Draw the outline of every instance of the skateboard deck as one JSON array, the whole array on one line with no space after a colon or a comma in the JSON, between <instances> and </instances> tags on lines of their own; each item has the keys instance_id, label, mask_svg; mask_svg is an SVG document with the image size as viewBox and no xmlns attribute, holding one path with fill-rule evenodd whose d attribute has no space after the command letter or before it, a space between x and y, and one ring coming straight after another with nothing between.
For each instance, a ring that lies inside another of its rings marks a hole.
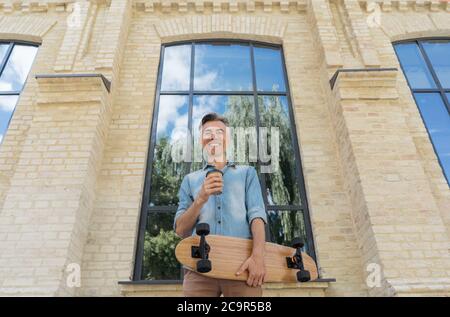
<instances>
[{"instance_id":1,"label":"skateboard deck","mask_svg":"<svg viewBox=\"0 0 450 317\"><path fill-rule=\"evenodd\" d=\"M204 237L209 249L207 258L210 262L210 271L206 273L199 273L203 275L215 278L246 281L248 277L248 270L237 276L235 274L243 263L251 254L253 241L248 239L244 239L232 237L215 235L207 235ZM289 268L288 263L293 257L299 249L279 245L274 243L266 242L265 247L265 252L266 282L298 282L298 268ZM191 236L180 241L175 250L176 257L180 263L194 271L198 272L197 262L200 260L198 252L193 256L193 248L198 250L201 238L200 236ZM309 271L310 279L312 281L318 278L318 273L316 263L310 256L301 251L301 260L304 271Z\"/></svg>"}]
</instances>

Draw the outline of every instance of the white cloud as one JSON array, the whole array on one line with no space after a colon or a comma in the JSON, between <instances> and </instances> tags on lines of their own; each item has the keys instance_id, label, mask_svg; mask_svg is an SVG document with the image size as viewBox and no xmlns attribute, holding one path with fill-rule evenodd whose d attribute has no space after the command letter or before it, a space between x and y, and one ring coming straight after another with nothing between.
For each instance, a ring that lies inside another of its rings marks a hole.
<instances>
[{"instance_id":1,"label":"white cloud","mask_svg":"<svg viewBox=\"0 0 450 317\"><path fill-rule=\"evenodd\" d=\"M191 52L190 45L183 45L181 46L175 46L166 48L164 54L163 79L163 90L189 90L190 68L190 56Z\"/></svg>"},{"instance_id":2,"label":"white cloud","mask_svg":"<svg viewBox=\"0 0 450 317\"><path fill-rule=\"evenodd\" d=\"M2 135L4 134L0 134L0 144L1 144L4 136Z\"/></svg>"},{"instance_id":3,"label":"white cloud","mask_svg":"<svg viewBox=\"0 0 450 317\"><path fill-rule=\"evenodd\" d=\"M37 48L33 46L28 46L16 45L9 59L6 67L2 75L0 82L0 90L21 90L23 84L29 72L37 51Z\"/></svg>"},{"instance_id":4,"label":"white cloud","mask_svg":"<svg viewBox=\"0 0 450 317\"><path fill-rule=\"evenodd\" d=\"M9 96L5 95L0 97L0 109L1 111L10 112L8 113L13 112L17 102L18 96ZM0 86L1 88L1 84Z\"/></svg>"}]
</instances>

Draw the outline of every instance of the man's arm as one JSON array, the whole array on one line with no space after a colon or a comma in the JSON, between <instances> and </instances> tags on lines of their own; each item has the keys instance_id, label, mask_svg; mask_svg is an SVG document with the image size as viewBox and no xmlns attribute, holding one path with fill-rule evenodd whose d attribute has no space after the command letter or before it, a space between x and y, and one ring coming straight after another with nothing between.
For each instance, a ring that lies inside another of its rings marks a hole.
<instances>
[{"instance_id":1,"label":"man's arm","mask_svg":"<svg viewBox=\"0 0 450 317\"><path fill-rule=\"evenodd\" d=\"M247 285L255 287L257 286L261 286L264 282L266 272L265 269L264 257L265 253L265 233L264 222L262 218L255 218L251 224L251 228L253 236L253 244L252 253L250 257L243 263L236 274L239 275L247 269L249 273L247 281Z\"/></svg>"},{"instance_id":2,"label":"man's arm","mask_svg":"<svg viewBox=\"0 0 450 317\"><path fill-rule=\"evenodd\" d=\"M236 274L238 275L248 269L249 274L247 284L254 287L262 285L265 277L265 265L264 261L265 247L265 224L267 220L263 198L258 177L255 168L250 168L246 183L246 202L247 212L252 234L253 242L252 254L241 266Z\"/></svg>"},{"instance_id":3,"label":"man's arm","mask_svg":"<svg viewBox=\"0 0 450 317\"><path fill-rule=\"evenodd\" d=\"M257 218L252 221L251 225L251 229L253 238L253 242L252 255L264 257L265 253L265 227L264 222L261 218Z\"/></svg>"},{"instance_id":4,"label":"man's arm","mask_svg":"<svg viewBox=\"0 0 450 317\"><path fill-rule=\"evenodd\" d=\"M182 238L185 238L191 235L194 226L200 214L200 211L204 203L199 199L195 199L192 204L176 221L176 234Z\"/></svg>"}]
</instances>

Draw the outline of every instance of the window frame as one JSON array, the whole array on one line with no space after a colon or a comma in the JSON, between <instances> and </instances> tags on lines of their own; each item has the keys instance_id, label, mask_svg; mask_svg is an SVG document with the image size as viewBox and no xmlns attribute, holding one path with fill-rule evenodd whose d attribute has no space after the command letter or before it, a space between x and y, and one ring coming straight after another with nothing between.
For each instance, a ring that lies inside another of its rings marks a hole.
<instances>
[{"instance_id":1,"label":"window frame","mask_svg":"<svg viewBox=\"0 0 450 317\"><path fill-rule=\"evenodd\" d=\"M423 116L417 101L415 94L418 93L438 93L443 101L444 104L450 116L450 102L447 98L446 94L450 93L450 88L443 88L435 71L432 63L423 47L422 42L431 41L448 41L450 44L450 37L422 37L424 38L409 39L401 40L392 42L393 48L404 77L416 104L418 110L432 146L439 164L441 168L444 178L447 182L450 188L450 179L448 179L444 170L442 163L430 134L426 125L425 120ZM399 57L394 47L398 44L411 44L413 43L416 44L431 75L437 88L412 88L410 83L403 68L400 57Z\"/></svg>"},{"instance_id":2,"label":"window frame","mask_svg":"<svg viewBox=\"0 0 450 317\"><path fill-rule=\"evenodd\" d=\"M143 269L144 241L149 213L170 212L176 212L178 206L150 206L150 191L152 174L153 158L155 149L160 96L165 95L179 95L188 96L188 128L192 133L193 101L195 95L224 95L253 96L254 100L256 127L260 127L258 96L285 96L289 113L289 119L291 127L291 136L293 149L295 153L295 176L298 186L299 195L301 203L297 205L268 205L267 197L264 193L266 186L265 179L258 173L266 211L272 210L277 211L295 211L303 213L306 237L310 246L309 255L316 261L315 241L313 235L307 195L305 185L294 113L291 100L290 87L288 79L284 53L282 45L257 41L229 39L203 39L197 40L177 41L161 45L153 112L150 132L146 166L146 171L141 206L138 235L135 247L134 257L135 261L132 277L134 281L145 281L149 283L161 284L165 282L172 283L178 280L146 280L141 277ZM240 44L248 45L250 50L251 73L253 89L249 91L194 91L194 82L195 45L209 43ZM191 44L190 77L189 90L183 91L161 91L161 87L164 59L164 51L167 47ZM253 46L273 48L279 50L281 59L283 77L286 88L283 92L265 91L258 91L256 83L256 70ZM189 172L192 162L187 162L187 168ZM180 281L182 281L182 270L180 270ZM258 156L257 165L261 165ZM266 237L268 232L268 226L266 226ZM259 140L259 129L257 133Z\"/></svg>"},{"instance_id":3,"label":"window frame","mask_svg":"<svg viewBox=\"0 0 450 317\"><path fill-rule=\"evenodd\" d=\"M9 45L5 54L3 60L0 60L0 76L2 75L5 68L10 58L15 45L28 46L36 47L38 51L40 44L34 42L19 40L0 40L0 44L7 44ZM12 113L7 125L4 136L6 136L10 124L15 112L15 108L19 102L20 96L25 87L28 80L28 77L34 64L35 59L38 52L37 51L34 58L29 71L20 91L0 91L0 96L16 96L18 97ZM1 145L4 139L0 142L0 146Z\"/></svg>"}]
</instances>

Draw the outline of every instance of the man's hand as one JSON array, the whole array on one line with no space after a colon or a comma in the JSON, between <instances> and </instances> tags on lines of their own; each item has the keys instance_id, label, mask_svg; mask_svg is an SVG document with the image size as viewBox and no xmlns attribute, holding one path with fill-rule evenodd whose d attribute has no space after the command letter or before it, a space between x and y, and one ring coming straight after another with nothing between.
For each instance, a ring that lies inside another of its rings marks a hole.
<instances>
[{"instance_id":1,"label":"man's hand","mask_svg":"<svg viewBox=\"0 0 450 317\"><path fill-rule=\"evenodd\" d=\"M241 275L246 269L249 272L247 281L247 285L254 287L261 286L264 282L266 272L265 270L264 255L259 255L253 254L244 262L236 273L236 275Z\"/></svg>"},{"instance_id":2,"label":"man's hand","mask_svg":"<svg viewBox=\"0 0 450 317\"><path fill-rule=\"evenodd\" d=\"M222 177L218 175L215 173L216 174L211 174L205 179L196 199L202 204L206 203L206 201L208 201L209 196L222 191L223 189L223 182Z\"/></svg>"}]
</instances>

